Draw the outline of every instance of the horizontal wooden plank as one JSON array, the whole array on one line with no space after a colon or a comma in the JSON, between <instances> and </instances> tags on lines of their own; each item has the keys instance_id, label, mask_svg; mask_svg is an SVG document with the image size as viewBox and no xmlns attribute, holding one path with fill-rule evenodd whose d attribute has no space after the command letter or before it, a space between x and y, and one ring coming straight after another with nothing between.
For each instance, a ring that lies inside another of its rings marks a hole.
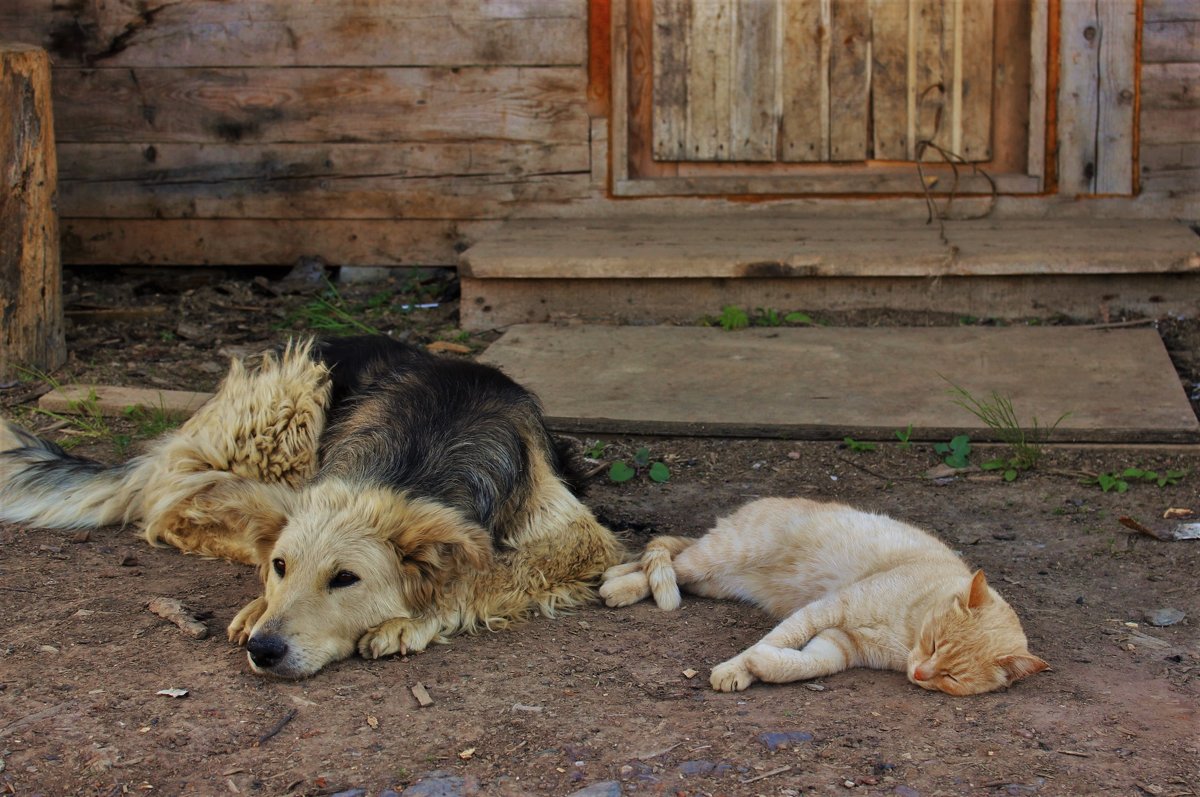
<instances>
[{"instance_id":1,"label":"horizontal wooden plank","mask_svg":"<svg viewBox=\"0 0 1200 797\"><path fill-rule=\"evenodd\" d=\"M590 171L553 175L493 175L421 178L394 177L294 178L283 180L230 180L213 183L183 182L142 183L121 180L92 182L70 181L59 185L59 206L65 217L295 219L314 218L377 219L419 218L426 219L476 219L503 218L514 208L529 204L567 202L588 197L592 192Z\"/></svg>"},{"instance_id":2,"label":"horizontal wooden plank","mask_svg":"<svg viewBox=\"0 0 1200 797\"><path fill-rule=\"evenodd\" d=\"M906 276L1157 273L1200 270L1200 240L1184 225L1173 222L1101 221L1064 222L1027 220L946 222L943 241L936 226L901 222L805 221L779 216L744 218L733 224L718 217L657 218L647 216L590 222L512 221L462 254L464 274L474 278L542 279L568 276L589 279L654 278L893 277Z\"/></svg>"},{"instance_id":3,"label":"horizontal wooden plank","mask_svg":"<svg viewBox=\"0 0 1200 797\"><path fill-rule=\"evenodd\" d=\"M67 384L41 396L38 400L38 408L44 411L61 414L74 414L80 411L80 405L86 405L89 411L95 410L105 416L116 417L123 415L131 408L139 407L152 411L161 411L167 416L176 420L188 417L210 398L212 394L197 392L98 385L81 385Z\"/></svg>"},{"instance_id":4,"label":"horizontal wooden plank","mask_svg":"<svg viewBox=\"0 0 1200 797\"><path fill-rule=\"evenodd\" d=\"M1192 20L1146 21L1143 30L1143 43L1142 54L1144 63L1186 62L1200 61L1200 19Z\"/></svg>"},{"instance_id":5,"label":"horizontal wooden plank","mask_svg":"<svg viewBox=\"0 0 1200 797\"><path fill-rule=\"evenodd\" d=\"M1169 20L1200 20L1200 9L1194 0L1144 0L1143 13L1144 18L1147 22Z\"/></svg>"},{"instance_id":6,"label":"horizontal wooden plank","mask_svg":"<svg viewBox=\"0 0 1200 797\"><path fill-rule=\"evenodd\" d=\"M440 69L420 68L102 69L58 69L53 73L57 138L64 142L383 142L482 138L545 143L587 141L588 129L586 106L586 69L569 67Z\"/></svg>"},{"instance_id":7,"label":"horizontal wooden plank","mask_svg":"<svg viewBox=\"0 0 1200 797\"><path fill-rule=\"evenodd\" d=\"M1140 141L1145 144L1162 144L1189 143L1200 141L1200 130L1197 126L1197 110L1189 108L1177 109L1154 108L1142 108L1140 123Z\"/></svg>"},{"instance_id":8,"label":"horizontal wooden plank","mask_svg":"<svg viewBox=\"0 0 1200 797\"><path fill-rule=\"evenodd\" d=\"M1177 274L980 276L931 279L924 277L817 277L808 279L778 278L731 280L725 278L588 280L569 279L461 279L460 325L465 329L486 330L522 323L590 320L632 324L675 322L695 324L702 316L717 316L730 303L745 308L773 308L781 312L799 310L818 315L821 311L870 310L882 307L1009 319L1040 317L1057 312L1081 319L1096 318L1102 305L1112 312L1131 312L1155 318L1166 313L1194 314L1200 274Z\"/></svg>"},{"instance_id":9,"label":"horizontal wooden plank","mask_svg":"<svg viewBox=\"0 0 1200 797\"><path fill-rule=\"evenodd\" d=\"M1143 64L1142 69L1142 107L1149 110L1156 109L1200 109L1200 63L1172 63L1168 64ZM1192 118L1195 125L1196 138L1200 140L1200 113Z\"/></svg>"},{"instance_id":10,"label":"horizontal wooden plank","mask_svg":"<svg viewBox=\"0 0 1200 797\"><path fill-rule=\"evenodd\" d=\"M512 203L568 200L592 193L588 144L533 144L481 141L396 144L273 144L269 145L105 144L65 143L59 147L61 213L73 217L176 218L190 217L225 218L467 218L504 216Z\"/></svg>"},{"instance_id":11,"label":"horizontal wooden plank","mask_svg":"<svg viewBox=\"0 0 1200 797\"><path fill-rule=\"evenodd\" d=\"M335 265L372 266L455 265L460 252L481 234L493 230L500 222L477 222L410 220L350 220L304 219L300 220L192 219L173 220L137 219L67 219L62 219L62 258L65 265L160 265L164 266L293 265L301 256L318 255Z\"/></svg>"},{"instance_id":12,"label":"horizontal wooden plank","mask_svg":"<svg viewBox=\"0 0 1200 797\"><path fill-rule=\"evenodd\" d=\"M577 0L456 0L453 4L423 0L389 0L385 2L297 2L293 0L199 0L151 5L141 0L65 3L54 0L7 0L0 8L0 28L8 38L44 46L57 64L112 67L357 66L583 65L586 51L586 6Z\"/></svg>"},{"instance_id":13,"label":"horizontal wooden plank","mask_svg":"<svg viewBox=\"0 0 1200 797\"><path fill-rule=\"evenodd\" d=\"M982 400L996 392L1010 400L1025 428L1037 419L1047 439L1062 441L1114 441L1197 442L1200 428L1158 333L1154 329L1099 330L1075 327L805 328L749 329L730 334L718 328L667 326L583 326L520 325L510 329L480 357L538 393L551 428L622 433L841 438L849 433L872 439L889 439L893 430L911 425L920 439L943 439L965 432L974 440L996 440L995 432L950 399L943 375ZM1139 386L1138 402L1112 401L1133 385ZM587 362L604 362L605 368L577 368Z\"/></svg>"},{"instance_id":14,"label":"horizontal wooden plank","mask_svg":"<svg viewBox=\"0 0 1200 797\"><path fill-rule=\"evenodd\" d=\"M882 166L860 169L852 165L832 166L845 172L817 170L781 176L686 176L613 181L613 195L627 197L682 196L792 195L813 194L837 195L858 194L921 194L920 179L913 167ZM934 179L928 190L933 195L991 195L995 191L1002 194L1030 194L1040 191L1040 178L1022 174L992 174L990 180L963 167L956 183L948 169L944 172L927 169L925 173Z\"/></svg>"},{"instance_id":15,"label":"horizontal wooden plank","mask_svg":"<svg viewBox=\"0 0 1200 797\"><path fill-rule=\"evenodd\" d=\"M57 148L60 181L91 181L120 180L138 183L213 183L242 180L330 179L372 177L412 178L509 176L515 178L520 176L589 171L591 155L586 141L563 143L532 143L479 140L475 141L436 141L405 144L278 143L270 144L146 144L62 142Z\"/></svg>"}]
</instances>

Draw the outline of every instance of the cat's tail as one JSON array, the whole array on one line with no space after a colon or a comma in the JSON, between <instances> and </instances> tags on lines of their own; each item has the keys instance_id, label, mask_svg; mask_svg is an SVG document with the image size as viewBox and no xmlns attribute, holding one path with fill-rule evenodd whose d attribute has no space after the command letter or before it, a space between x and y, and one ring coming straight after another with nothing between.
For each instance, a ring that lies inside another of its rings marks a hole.
<instances>
[{"instance_id":1,"label":"cat's tail","mask_svg":"<svg viewBox=\"0 0 1200 797\"><path fill-rule=\"evenodd\" d=\"M640 562L656 604L660 609L669 611L677 609L682 601L673 562L673 558L696 542L695 539L666 535L653 538L647 545Z\"/></svg>"},{"instance_id":2,"label":"cat's tail","mask_svg":"<svg viewBox=\"0 0 1200 797\"><path fill-rule=\"evenodd\" d=\"M0 521L29 523L48 528L76 528L101 526L135 519L140 512L140 493L153 472L153 464L145 458L134 459L122 465L110 466L69 454L53 442L43 440L0 419Z\"/></svg>"}]
</instances>

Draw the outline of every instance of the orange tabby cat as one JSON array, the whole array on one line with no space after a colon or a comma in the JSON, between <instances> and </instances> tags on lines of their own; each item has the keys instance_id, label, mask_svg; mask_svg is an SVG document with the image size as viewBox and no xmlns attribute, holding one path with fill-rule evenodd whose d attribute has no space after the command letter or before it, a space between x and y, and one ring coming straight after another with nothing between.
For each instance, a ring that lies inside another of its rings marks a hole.
<instances>
[{"instance_id":1,"label":"orange tabby cat","mask_svg":"<svg viewBox=\"0 0 1200 797\"><path fill-rule=\"evenodd\" d=\"M640 561L609 568L599 593L611 607L629 605L652 594L660 608L671 611L680 605L680 586L699 596L748 600L783 620L758 643L712 670L711 685L719 691L741 691L755 681L788 682L827 675L857 666L905 671L914 684L960 696L990 691L1047 668L1046 662L1028 652L1026 637L1012 608L987 584L982 570L974 573L944 544L917 528L885 516L864 512L839 504L797 499L770 498L752 502L719 523L701 539L661 536L650 541Z\"/></svg>"}]
</instances>

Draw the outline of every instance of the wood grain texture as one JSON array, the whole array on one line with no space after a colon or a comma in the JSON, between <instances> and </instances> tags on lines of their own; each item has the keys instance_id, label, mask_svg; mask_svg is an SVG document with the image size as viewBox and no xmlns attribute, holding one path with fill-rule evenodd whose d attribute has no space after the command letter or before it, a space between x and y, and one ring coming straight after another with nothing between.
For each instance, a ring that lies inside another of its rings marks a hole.
<instances>
[{"instance_id":1,"label":"wood grain texture","mask_svg":"<svg viewBox=\"0 0 1200 797\"><path fill-rule=\"evenodd\" d=\"M12 378L21 367L50 372L66 360L56 197L57 174L53 117L51 109L50 65L47 53L33 46L0 43L0 239L0 378Z\"/></svg>"},{"instance_id":2,"label":"wood grain texture","mask_svg":"<svg viewBox=\"0 0 1200 797\"><path fill-rule=\"evenodd\" d=\"M510 329L479 358L501 369L540 395L551 428L619 433L844 437L847 433L870 439L891 439L893 430L912 424L917 439L940 440L965 432L974 440L996 439L970 411L949 404L939 374L950 373L963 388L982 397L994 390L1010 399L1029 425L1035 416L1045 428L1065 412L1070 412L1047 437L1056 441L1134 441L1183 442L1200 440L1200 428L1156 330L1101 330L1074 328L804 328L748 329L732 334L711 327L574 325L570 327L518 326ZM1147 398L1136 406L1110 400L1132 384L1141 385ZM586 362L605 362L607 368L577 368Z\"/></svg>"},{"instance_id":3,"label":"wood grain texture","mask_svg":"<svg viewBox=\"0 0 1200 797\"><path fill-rule=\"evenodd\" d=\"M736 0L707 0L694 6L689 37L689 49L687 143L689 160L729 160L729 141L732 117L733 65L731 47Z\"/></svg>"},{"instance_id":4,"label":"wood grain texture","mask_svg":"<svg viewBox=\"0 0 1200 797\"><path fill-rule=\"evenodd\" d=\"M108 266L116 264L146 266L239 266L294 265L300 257L318 255L335 265L370 266L456 266L460 250L499 225L498 221L361 220L309 218L294 220L260 219L139 219L67 218L62 223L63 262L73 265Z\"/></svg>"},{"instance_id":5,"label":"wood grain texture","mask_svg":"<svg viewBox=\"0 0 1200 797\"><path fill-rule=\"evenodd\" d=\"M776 159L776 136L779 115L778 78L778 49L777 44L779 3L772 0L734 0L732 91L730 95L730 126L729 159L739 161L772 161Z\"/></svg>"},{"instance_id":6,"label":"wood grain texture","mask_svg":"<svg viewBox=\"0 0 1200 797\"><path fill-rule=\"evenodd\" d=\"M836 162L866 160L868 148L868 108L870 92L870 64L869 47L870 25L867 0L833 0L831 5L830 34L829 98L830 160Z\"/></svg>"},{"instance_id":7,"label":"wood grain texture","mask_svg":"<svg viewBox=\"0 0 1200 797\"><path fill-rule=\"evenodd\" d=\"M1158 21L1146 20L1143 30L1143 63L1199 62L1200 58L1200 18L1189 20L1172 20Z\"/></svg>"},{"instance_id":8,"label":"wood grain texture","mask_svg":"<svg viewBox=\"0 0 1200 797\"><path fill-rule=\"evenodd\" d=\"M405 146L370 144L217 144L201 146L182 144L63 144L62 151L61 209L68 217L179 218L483 218L504 216L512 205L533 201L558 201L584 198L592 193L589 154L585 145L530 145L486 141L469 143L443 142Z\"/></svg>"},{"instance_id":9,"label":"wood grain texture","mask_svg":"<svg viewBox=\"0 0 1200 797\"><path fill-rule=\"evenodd\" d=\"M871 71L873 135L873 155L876 159L891 160L906 160L909 156L910 150L908 116L908 47L909 3L892 0L870 0L872 67Z\"/></svg>"},{"instance_id":10,"label":"wood grain texture","mask_svg":"<svg viewBox=\"0 0 1200 797\"><path fill-rule=\"evenodd\" d=\"M910 160L917 160L920 142L928 141L945 148L950 148L949 90L953 64L952 39L946 35L947 8L952 18L953 3L946 0L911 0L909 20L909 72L908 89ZM923 160L939 161L942 157L930 149L924 153Z\"/></svg>"},{"instance_id":11,"label":"wood grain texture","mask_svg":"<svg viewBox=\"0 0 1200 797\"><path fill-rule=\"evenodd\" d=\"M1030 88L1028 100L1028 136L1026 144L1026 169L1029 174L1040 177L1045 177L1046 138L1049 133L1047 129L1049 20L1049 0L1032 0L1030 20Z\"/></svg>"},{"instance_id":12,"label":"wood grain texture","mask_svg":"<svg viewBox=\"0 0 1200 797\"><path fill-rule=\"evenodd\" d=\"M0 6L0 28L7 37L46 46L57 66L144 67L296 67L361 66L583 65L586 57L586 8L577 0L457 0L448 3L425 0L388 0L384 2L320 2L288 0L189 0L151 5L141 0L106 0L102 2L55 2L51 0L8 0Z\"/></svg>"},{"instance_id":13,"label":"wood grain texture","mask_svg":"<svg viewBox=\"0 0 1200 797\"><path fill-rule=\"evenodd\" d=\"M655 160L680 160L686 158L687 152L686 138L689 64L688 47L692 4L691 0L653 0L653 149Z\"/></svg>"},{"instance_id":14,"label":"wood grain texture","mask_svg":"<svg viewBox=\"0 0 1200 797\"><path fill-rule=\"evenodd\" d=\"M1137 73L1137 8L1125 0L1097 0L1098 19L1102 34L1100 53L1098 83L1097 166L1093 192L1101 194L1131 194L1134 189L1135 104Z\"/></svg>"},{"instance_id":15,"label":"wood grain texture","mask_svg":"<svg viewBox=\"0 0 1200 797\"><path fill-rule=\"evenodd\" d=\"M829 106L828 65L829 37L827 20L821 15L824 4L817 2L782 2L781 7L781 28L778 76L781 96L779 128L780 160L786 162L814 162L827 160L829 149Z\"/></svg>"},{"instance_id":16,"label":"wood grain texture","mask_svg":"<svg viewBox=\"0 0 1200 797\"><path fill-rule=\"evenodd\" d=\"M995 45L994 12L992 0L958 0L956 11L955 43L954 118L952 150L966 161L977 162L990 160L992 155L993 49Z\"/></svg>"},{"instance_id":17,"label":"wood grain texture","mask_svg":"<svg viewBox=\"0 0 1200 797\"><path fill-rule=\"evenodd\" d=\"M168 67L142 70L56 70L54 94L60 142L279 142L468 140L481 137L531 142L577 142L587 140L586 71L583 67L446 69L356 68L302 69L182 69Z\"/></svg>"}]
</instances>

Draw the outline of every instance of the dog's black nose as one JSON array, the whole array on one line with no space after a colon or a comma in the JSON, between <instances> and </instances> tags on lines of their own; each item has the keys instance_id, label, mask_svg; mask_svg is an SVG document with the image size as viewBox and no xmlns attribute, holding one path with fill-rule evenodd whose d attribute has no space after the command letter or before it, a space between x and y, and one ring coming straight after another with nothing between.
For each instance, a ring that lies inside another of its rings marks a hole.
<instances>
[{"instance_id":1,"label":"dog's black nose","mask_svg":"<svg viewBox=\"0 0 1200 797\"><path fill-rule=\"evenodd\" d=\"M271 668L280 662L286 655L288 651L288 645L281 637L273 635L252 636L247 642L246 649L253 663L257 666L263 668Z\"/></svg>"}]
</instances>

